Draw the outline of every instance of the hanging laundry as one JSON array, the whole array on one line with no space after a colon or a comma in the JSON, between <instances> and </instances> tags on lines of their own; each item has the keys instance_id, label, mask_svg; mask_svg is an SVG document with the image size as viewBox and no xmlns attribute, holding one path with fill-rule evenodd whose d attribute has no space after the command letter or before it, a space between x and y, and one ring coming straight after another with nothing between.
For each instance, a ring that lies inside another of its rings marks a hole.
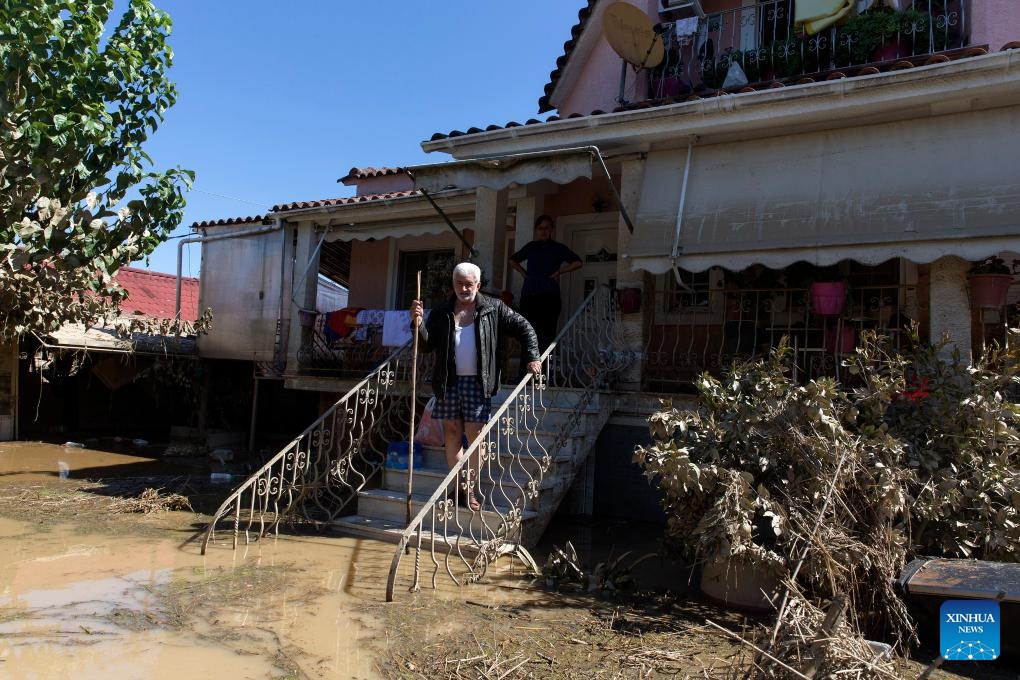
<instances>
[{"instance_id":1,"label":"hanging laundry","mask_svg":"<svg viewBox=\"0 0 1020 680\"><path fill-rule=\"evenodd\" d=\"M814 35L842 20L854 8L855 0L795 0L794 15L795 26L798 30L802 30L809 35Z\"/></svg>"},{"instance_id":2,"label":"hanging laundry","mask_svg":"<svg viewBox=\"0 0 1020 680\"><path fill-rule=\"evenodd\" d=\"M680 19L675 22L675 35L678 37L684 37L692 35L698 31L698 17L689 17Z\"/></svg>"}]
</instances>

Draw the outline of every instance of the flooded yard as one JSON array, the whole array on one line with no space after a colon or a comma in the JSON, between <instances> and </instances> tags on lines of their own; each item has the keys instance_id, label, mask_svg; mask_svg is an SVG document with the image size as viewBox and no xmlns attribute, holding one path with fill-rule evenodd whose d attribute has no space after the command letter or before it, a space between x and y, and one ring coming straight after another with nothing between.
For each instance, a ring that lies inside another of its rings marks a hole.
<instances>
[{"instance_id":1,"label":"flooded yard","mask_svg":"<svg viewBox=\"0 0 1020 680\"><path fill-rule=\"evenodd\" d=\"M503 562L490 570L488 584L398 594L396 603L384 603L386 578L395 546L368 540L330 535L280 535L231 550L225 534L202 557L197 533L209 517L192 511L125 512L143 487L184 493L200 507L212 507L230 491L226 486L210 487L208 471L172 469L139 451L104 451L39 443L0 443L0 677L20 680L57 678L178 679L195 677L268 679L475 678L737 678L748 652L705 624L708 619L740 632L762 622L719 609L684 593L684 577L674 565L659 559L646 560L635 580L652 591L617 597L548 592ZM571 540L588 564L630 548L636 558L655 543L631 527L574 527L557 525L535 555L541 565L550 544ZM1017 678L1016 669L971 666L964 672L937 670L931 678ZM903 677L917 677L927 659L903 662Z\"/></svg>"}]
</instances>

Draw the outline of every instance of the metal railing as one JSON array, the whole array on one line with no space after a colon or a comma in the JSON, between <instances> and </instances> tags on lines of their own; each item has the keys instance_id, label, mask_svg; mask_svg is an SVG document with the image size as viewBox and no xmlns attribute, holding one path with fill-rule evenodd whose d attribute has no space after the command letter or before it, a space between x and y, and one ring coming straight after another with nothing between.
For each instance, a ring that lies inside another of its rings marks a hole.
<instances>
[{"instance_id":1,"label":"metal railing","mask_svg":"<svg viewBox=\"0 0 1020 680\"><path fill-rule=\"evenodd\" d=\"M590 412L600 389L608 388L613 375L634 358L622 349L613 290L602 286L589 296L542 355L542 375L528 375L513 388L474 441L405 528L393 557L387 588L387 600L391 602L398 578L408 577L411 592L421 588L423 556L427 560L433 589L441 572L458 585L478 580L497 557L511 552L529 561L526 546L538 539L588 451L577 440L586 412ZM482 497L480 509L472 509L462 502L467 489L473 494L477 488ZM398 570L407 550L415 552L410 574ZM557 391L549 388L573 388Z\"/></svg>"},{"instance_id":2,"label":"metal railing","mask_svg":"<svg viewBox=\"0 0 1020 680\"><path fill-rule=\"evenodd\" d=\"M334 377L360 377L377 366L388 357L393 348L381 345L381 330L376 328L366 328L361 332L356 332L345 338L330 337L325 327L325 314L317 313L314 318L314 323L309 327L297 352L297 362L299 371L304 374L319 375L326 375Z\"/></svg>"},{"instance_id":3,"label":"metal railing","mask_svg":"<svg viewBox=\"0 0 1020 680\"><path fill-rule=\"evenodd\" d=\"M827 28L814 35L807 35L794 25L793 1L789 0L760 0L756 5L734 8L707 14L705 18L662 23L660 27L666 49L664 62L649 71L649 94L650 98L677 97L699 89L735 89L750 83L799 78L807 75L886 61L912 58L965 47L970 43L965 0L918 0L910 11L876 10L851 18L841 25ZM735 63L740 66L739 73L730 66Z\"/></svg>"},{"instance_id":4,"label":"metal railing","mask_svg":"<svg viewBox=\"0 0 1020 680\"><path fill-rule=\"evenodd\" d=\"M246 543L278 530L281 522L325 522L336 518L347 509L360 491L381 474L389 442L406 441L410 414L411 347L409 343L395 351L300 434L229 495L215 512L204 534L202 554L214 539L217 526L226 521L232 524L232 548L236 548L241 532Z\"/></svg>"},{"instance_id":5,"label":"metal railing","mask_svg":"<svg viewBox=\"0 0 1020 680\"><path fill-rule=\"evenodd\" d=\"M874 330L887 334L895 347L906 341L905 325L926 316L927 300L913 285L876 285L849 288L843 311L837 315L820 315L812 308L809 289L657 291L654 296L654 307L645 331L642 372L644 388L654 391L676 392L690 391L698 375L706 371L717 375L736 360L765 354L785 336L794 350L794 378L806 380L822 376L839 377L841 356L853 351L862 330Z\"/></svg>"}]
</instances>

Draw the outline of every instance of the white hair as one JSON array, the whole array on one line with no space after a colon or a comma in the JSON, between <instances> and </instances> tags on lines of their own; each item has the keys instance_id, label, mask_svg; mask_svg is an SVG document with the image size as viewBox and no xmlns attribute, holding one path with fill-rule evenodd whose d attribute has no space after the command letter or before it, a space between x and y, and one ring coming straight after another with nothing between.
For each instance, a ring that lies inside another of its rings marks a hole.
<instances>
[{"instance_id":1,"label":"white hair","mask_svg":"<svg viewBox=\"0 0 1020 680\"><path fill-rule=\"evenodd\" d=\"M461 262L453 269L452 276L455 279L458 275L465 276L469 276L474 278L476 282L481 282L481 271L478 266L470 262Z\"/></svg>"}]
</instances>

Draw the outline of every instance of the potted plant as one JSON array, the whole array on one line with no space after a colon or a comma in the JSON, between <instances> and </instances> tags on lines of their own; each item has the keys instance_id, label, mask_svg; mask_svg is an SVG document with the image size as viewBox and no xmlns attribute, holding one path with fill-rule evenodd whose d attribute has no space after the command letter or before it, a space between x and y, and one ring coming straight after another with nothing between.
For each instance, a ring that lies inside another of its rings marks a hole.
<instances>
[{"instance_id":1,"label":"potted plant","mask_svg":"<svg viewBox=\"0 0 1020 680\"><path fill-rule=\"evenodd\" d=\"M837 64L854 65L893 59L900 56L900 33L902 25L902 13L884 6L863 12L851 18L840 27L836 42L837 48Z\"/></svg>"},{"instance_id":2,"label":"potted plant","mask_svg":"<svg viewBox=\"0 0 1020 680\"><path fill-rule=\"evenodd\" d=\"M810 284L810 292L813 312L820 316L837 316L843 313L846 305L847 291L846 283L842 281L816 281Z\"/></svg>"},{"instance_id":3,"label":"potted plant","mask_svg":"<svg viewBox=\"0 0 1020 680\"><path fill-rule=\"evenodd\" d=\"M654 98L673 98L691 92L691 86L682 77L684 64L678 48L674 47L666 51L662 61L659 65L649 69L649 97Z\"/></svg>"},{"instance_id":4,"label":"potted plant","mask_svg":"<svg viewBox=\"0 0 1020 680\"><path fill-rule=\"evenodd\" d=\"M1000 257L993 256L974 264L968 272L968 285L970 293L971 307L979 309L998 309L1005 306L1009 287L1013 281L1013 276L1010 268Z\"/></svg>"}]
</instances>

